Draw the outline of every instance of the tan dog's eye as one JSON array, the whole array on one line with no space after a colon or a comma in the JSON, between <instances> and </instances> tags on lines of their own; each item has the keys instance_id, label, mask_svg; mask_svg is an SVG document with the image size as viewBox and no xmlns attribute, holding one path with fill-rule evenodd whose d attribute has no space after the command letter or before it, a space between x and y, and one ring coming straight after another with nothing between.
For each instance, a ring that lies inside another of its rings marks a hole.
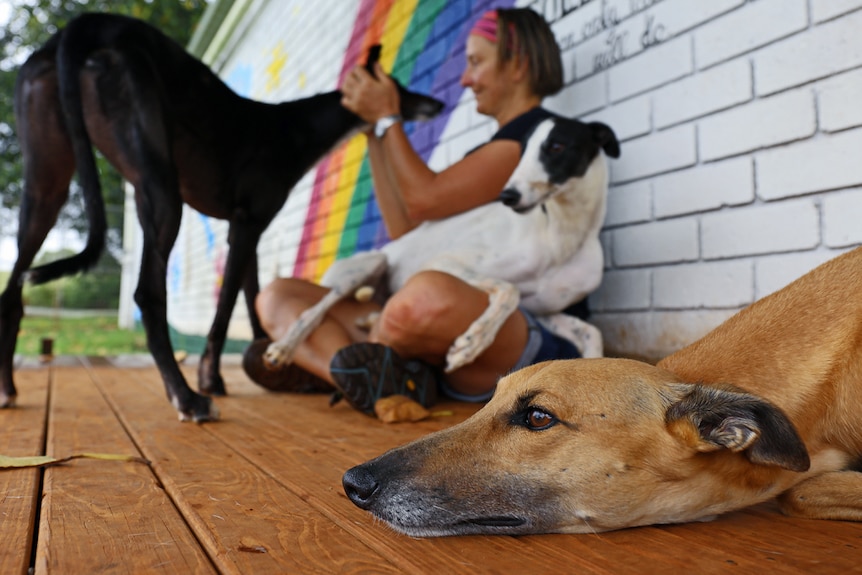
<instances>
[{"instance_id":1,"label":"tan dog's eye","mask_svg":"<svg viewBox=\"0 0 862 575\"><path fill-rule=\"evenodd\" d=\"M552 415L540 409L532 409L527 411L525 421L527 427L532 430L543 430L553 426L558 420Z\"/></svg>"}]
</instances>

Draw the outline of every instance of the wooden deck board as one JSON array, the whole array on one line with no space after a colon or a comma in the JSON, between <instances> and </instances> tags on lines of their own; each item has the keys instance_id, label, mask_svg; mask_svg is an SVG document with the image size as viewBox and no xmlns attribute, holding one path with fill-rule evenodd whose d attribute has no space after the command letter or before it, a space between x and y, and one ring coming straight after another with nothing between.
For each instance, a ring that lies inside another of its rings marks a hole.
<instances>
[{"instance_id":1,"label":"wooden deck board","mask_svg":"<svg viewBox=\"0 0 862 575\"><path fill-rule=\"evenodd\" d=\"M92 371L99 387L108 395L144 454L152 461L153 468L218 567L225 573L297 573L332 572L353 573L368 572L369 567L380 573L396 573L384 557L357 545L354 538L300 499L264 471L250 463L241 452L231 449L216 437L217 429L230 425L230 420L210 425L179 424L172 407L166 402L157 373L153 370L116 377L111 369L97 368Z\"/></svg>"},{"instance_id":2,"label":"wooden deck board","mask_svg":"<svg viewBox=\"0 0 862 575\"><path fill-rule=\"evenodd\" d=\"M184 519L161 488L151 469L144 463L80 459L45 469L40 525L35 565L35 574L46 573L214 573L215 569L201 549ZM53 370L46 454L58 458L84 452L141 456L84 368L59 367Z\"/></svg>"},{"instance_id":3,"label":"wooden deck board","mask_svg":"<svg viewBox=\"0 0 862 575\"><path fill-rule=\"evenodd\" d=\"M3 542L0 546L0 574L26 574L28 569L36 511L39 499L40 473L38 469L15 469L11 470L0 470L0 536ZM26 369L16 372L16 383L19 393L16 409L0 410L0 425L3 431L0 435L0 454L14 457L41 455L43 450L47 404L48 384L50 373L48 369Z\"/></svg>"},{"instance_id":4,"label":"wooden deck board","mask_svg":"<svg viewBox=\"0 0 862 575\"><path fill-rule=\"evenodd\" d=\"M46 470L35 566L37 573L102 572L171 573L457 573L572 572L605 575L648 573L811 573L832 574L862 572L862 524L784 518L770 503L724 516L714 522L643 528L591 535L551 535L520 537L462 537L414 539L396 533L350 503L340 485L344 470L397 445L467 418L477 407L463 404L442 404L455 413L416 424L385 425L341 405L328 407L326 397L268 393L249 382L235 364L223 368L230 396L216 399L223 416L219 423L200 425L177 422L155 369L102 365L20 371L21 409L0 411L6 433L0 436L0 454L33 455L43 446L49 379L51 373L48 453L58 455L82 451L143 454L152 464L80 460ZM37 471L0 471L0 531L4 541L15 541L14 551L0 545L0 573L26 573L29 551L39 484ZM194 367L184 368L193 381Z\"/></svg>"}]
</instances>

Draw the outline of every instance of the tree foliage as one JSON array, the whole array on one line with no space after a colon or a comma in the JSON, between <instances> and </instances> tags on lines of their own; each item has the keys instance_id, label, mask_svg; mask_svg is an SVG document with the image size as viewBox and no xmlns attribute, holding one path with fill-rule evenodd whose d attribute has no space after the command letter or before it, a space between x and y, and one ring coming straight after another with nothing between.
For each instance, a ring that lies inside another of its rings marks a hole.
<instances>
[{"instance_id":1,"label":"tree foliage","mask_svg":"<svg viewBox=\"0 0 862 575\"><path fill-rule=\"evenodd\" d=\"M149 22L183 45L189 43L196 24L207 4L207 0L20 0L12 3L10 18L4 27L0 27L0 201L0 222L0 233L7 234L16 228L13 218L20 201L23 184L20 150L14 133L14 87L17 70L29 55L74 17L84 12L108 12L132 16ZM116 244L122 236L124 194L120 177L104 159L98 158L110 230L108 241ZM80 195L73 184L70 200L60 217L61 225L81 231L86 229Z\"/></svg>"}]
</instances>

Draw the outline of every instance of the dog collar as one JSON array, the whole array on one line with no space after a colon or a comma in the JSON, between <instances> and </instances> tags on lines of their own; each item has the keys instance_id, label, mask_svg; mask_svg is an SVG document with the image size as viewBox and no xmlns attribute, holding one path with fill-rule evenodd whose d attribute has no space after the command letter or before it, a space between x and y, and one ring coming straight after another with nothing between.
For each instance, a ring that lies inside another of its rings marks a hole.
<instances>
[{"instance_id":1,"label":"dog collar","mask_svg":"<svg viewBox=\"0 0 862 575\"><path fill-rule=\"evenodd\" d=\"M402 116L395 114L381 118L375 123L374 130L374 135L378 138L382 138L388 130L393 125L402 121Z\"/></svg>"}]
</instances>

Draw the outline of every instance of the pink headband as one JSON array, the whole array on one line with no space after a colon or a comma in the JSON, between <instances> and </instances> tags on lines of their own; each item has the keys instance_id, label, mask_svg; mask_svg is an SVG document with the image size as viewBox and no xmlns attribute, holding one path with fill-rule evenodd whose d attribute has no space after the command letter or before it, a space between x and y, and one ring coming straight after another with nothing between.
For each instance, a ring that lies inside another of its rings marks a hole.
<instances>
[{"instance_id":1,"label":"pink headband","mask_svg":"<svg viewBox=\"0 0 862 575\"><path fill-rule=\"evenodd\" d=\"M493 43L497 43L497 23L498 15L497 10L489 10L484 13L474 25L470 32L471 35L476 35L485 38Z\"/></svg>"}]
</instances>

